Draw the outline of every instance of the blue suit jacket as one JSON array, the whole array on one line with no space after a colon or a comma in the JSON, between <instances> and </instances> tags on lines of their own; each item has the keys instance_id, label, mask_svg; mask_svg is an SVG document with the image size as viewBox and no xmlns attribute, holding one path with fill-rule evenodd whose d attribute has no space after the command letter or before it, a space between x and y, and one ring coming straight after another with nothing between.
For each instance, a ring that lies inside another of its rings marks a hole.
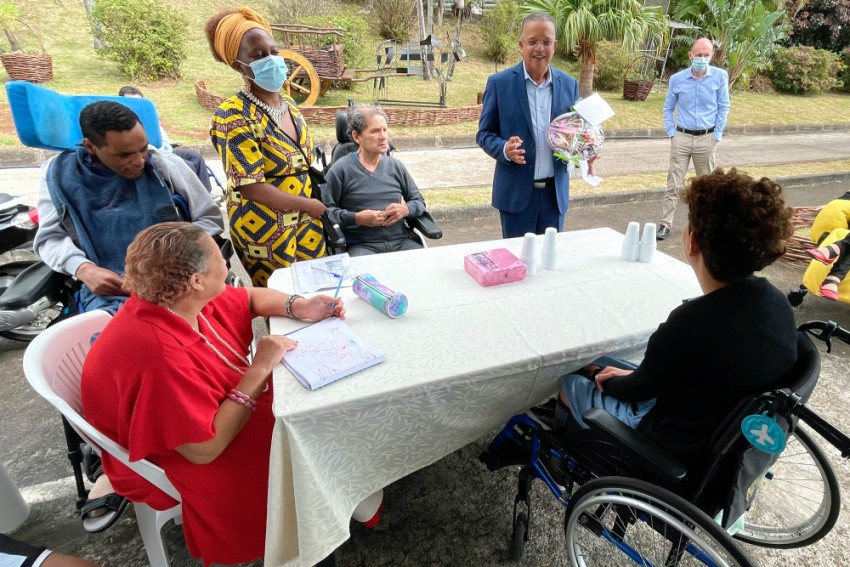
<instances>
[{"instance_id":1,"label":"blue suit jacket","mask_svg":"<svg viewBox=\"0 0 850 567\"><path fill-rule=\"evenodd\" d=\"M536 145L525 83L525 76L522 61L519 64L489 77L484 93L483 104L476 141L485 152L496 160L492 197L492 205L499 210L515 213L526 209L533 191ZM568 111L579 98L577 81L569 75L550 67L553 81L553 94L550 120ZM554 168L557 199L560 214L567 211L569 197L569 180L565 164L556 158ZM505 159L503 149L510 136L519 136L523 141L522 147L525 151L526 164L520 165Z\"/></svg>"}]
</instances>

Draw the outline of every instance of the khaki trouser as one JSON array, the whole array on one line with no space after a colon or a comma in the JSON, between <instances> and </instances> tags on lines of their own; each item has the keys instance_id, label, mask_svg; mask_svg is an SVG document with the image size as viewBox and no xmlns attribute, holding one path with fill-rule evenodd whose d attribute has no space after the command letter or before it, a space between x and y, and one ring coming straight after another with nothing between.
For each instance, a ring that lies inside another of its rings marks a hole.
<instances>
[{"instance_id":1,"label":"khaki trouser","mask_svg":"<svg viewBox=\"0 0 850 567\"><path fill-rule=\"evenodd\" d=\"M711 173L715 167L715 159L717 142L712 132L697 136L689 134L678 132L671 139L671 154L667 180L667 186L662 203L662 217L659 224L672 227L673 218L690 161L692 160L697 176Z\"/></svg>"}]
</instances>

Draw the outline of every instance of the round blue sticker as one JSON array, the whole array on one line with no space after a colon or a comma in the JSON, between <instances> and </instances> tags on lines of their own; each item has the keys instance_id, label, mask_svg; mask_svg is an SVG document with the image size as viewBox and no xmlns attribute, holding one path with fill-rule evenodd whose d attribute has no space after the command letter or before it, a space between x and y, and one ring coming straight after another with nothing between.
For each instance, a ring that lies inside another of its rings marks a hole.
<instances>
[{"instance_id":1,"label":"round blue sticker","mask_svg":"<svg viewBox=\"0 0 850 567\"><path fill-rule=\"evenodd\" d=\"M786 443L786 435L780 426L776 423L775 419L762 414L763 415L749 415L742 420L741 427L742 432L748 442L761 451L771 454L779 454L784 450Z\"/></svg>"}]
</instances>

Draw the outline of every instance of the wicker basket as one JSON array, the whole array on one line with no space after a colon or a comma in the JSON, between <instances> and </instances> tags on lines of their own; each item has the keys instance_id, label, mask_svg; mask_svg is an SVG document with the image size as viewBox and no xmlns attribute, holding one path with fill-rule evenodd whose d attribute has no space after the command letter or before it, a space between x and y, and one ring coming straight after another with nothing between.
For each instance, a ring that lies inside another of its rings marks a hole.
<instances>
[{"instance_id":1,"label":"wicker basket","mask_svg":"<svg viewBox=\"0 0 850 567\"><path fill-rule=\"evenodd\" d=\"M626 100L644 102L654 85L654 81L642 80L624 79L623 86L623 98Z\"/></svg>"},{"instance_id":2,"label":"wicker basket","mask_svg":"<svg viewBox=\"0 0 850 567\"><path fill-rule=\"evenodd\" d=\"M623 98L626 100L644 102L654 85L654 81L650 80L632 79L626 78L633 65L643 56L634 59L625 69L623 84Z\"/></svg>"},{"instance_id":3,"label":"wicker basket","mask_svg":"<svg viewBox=\"0 0 850 567\"><path fill-rule=\"evenodd\" d=\"M205 80L199 79L194 84L195 91L200 105L210 110L215 110L225 101L224 97L217 95L207 90Z\"/></svg>"},{"instance_id":4,"label":"wicker basket","mask_svg":"<svg viewBox=\"0 0 850 567\"><path fill-rule=\"evenodd\" d=\"M7 53L0 54L0 60L8 75L11 80L19 80L37 83L41 83L49 81L53 79L52 59L46 52L44 45L41 39L29 25L19 20L19 22L28 28L38 40L41 50L41 54Z\"/></svg>"}]
</instances>

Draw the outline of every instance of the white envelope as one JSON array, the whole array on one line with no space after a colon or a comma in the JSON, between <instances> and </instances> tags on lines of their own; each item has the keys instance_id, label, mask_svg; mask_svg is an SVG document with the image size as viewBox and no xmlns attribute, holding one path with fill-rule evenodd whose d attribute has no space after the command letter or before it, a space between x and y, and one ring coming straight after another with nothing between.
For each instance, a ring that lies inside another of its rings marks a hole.
<instances>
[{"instance_id":1,"label":"white envelope","mask_svg":"<svg viewBox=\"0 0 850 567\"><path fill-rule=\"evenodd\" d=\"M615 112L608 104L598 93L595 93L575 104L574 109L584 120L595 126L597 126L606 120L614 116Z\"/></svg>"}]
</instances>

